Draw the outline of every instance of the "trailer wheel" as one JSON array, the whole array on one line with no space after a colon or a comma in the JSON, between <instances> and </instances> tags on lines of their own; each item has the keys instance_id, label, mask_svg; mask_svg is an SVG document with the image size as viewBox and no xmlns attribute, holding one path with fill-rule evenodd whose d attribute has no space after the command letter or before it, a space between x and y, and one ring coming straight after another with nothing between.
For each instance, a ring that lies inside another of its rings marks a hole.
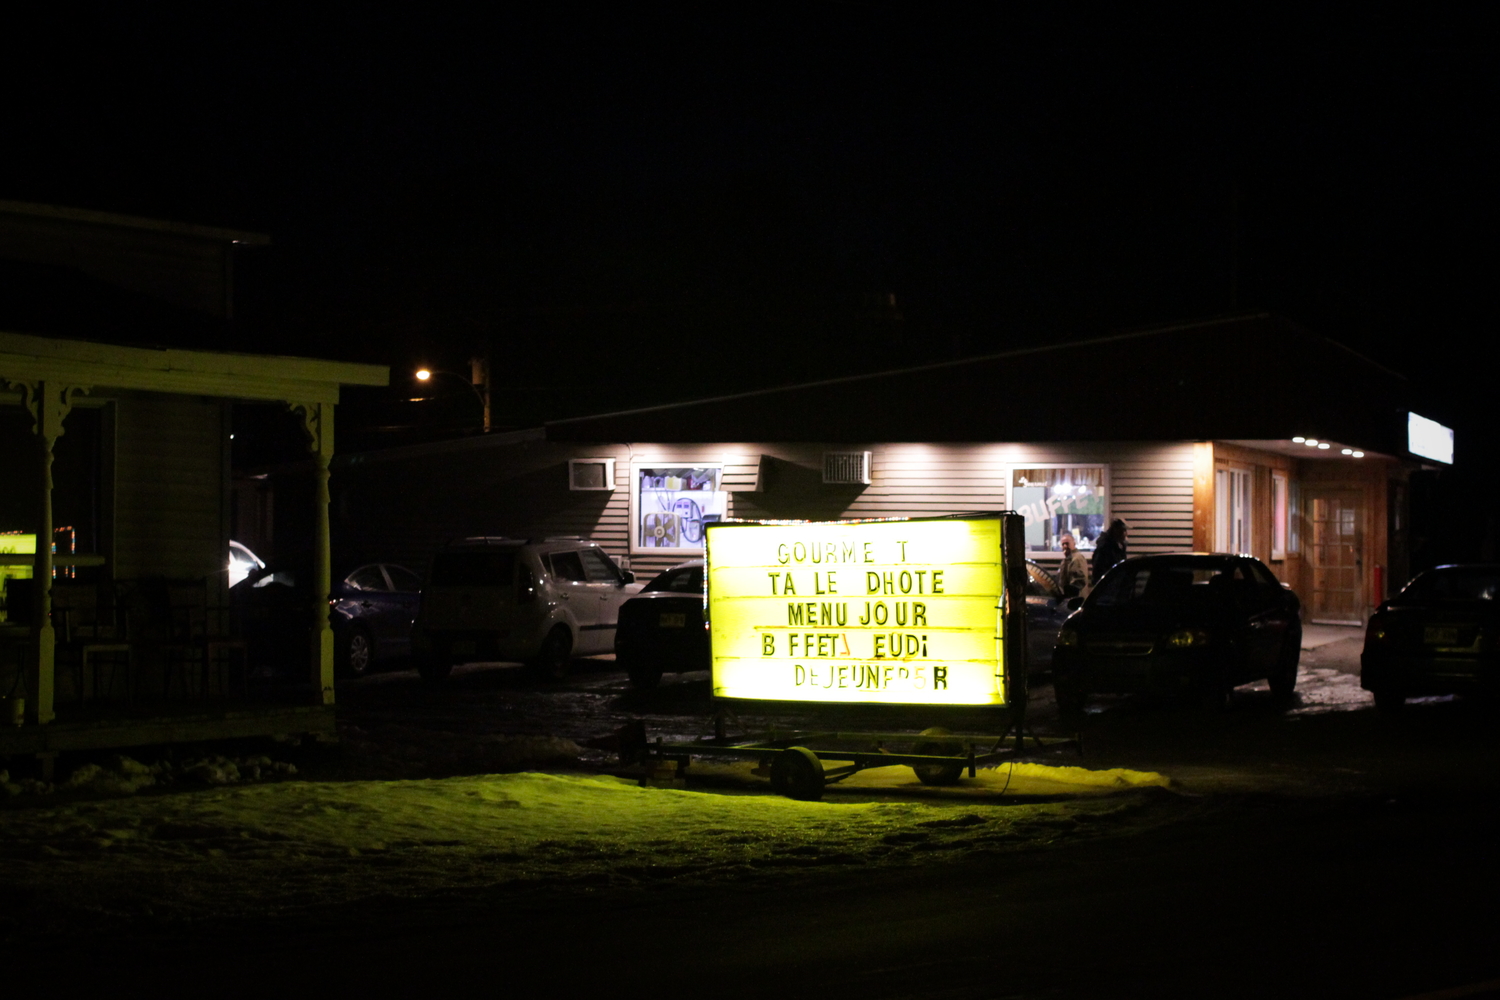
<instances>
[{"instance_id":1,"label":"trailer wheel","mask_svg":"<svg viewBox=\"0 0 1500 1000\"><path fill-rule=\"evenodd\" d=\"M776 755L771 771L771 782L774 790L790 798L805 801L819 801L822 797L825 785L822 763L813 752L803 747L791 747Z\"/></svg>"},{"instance_id":2,"label":"trailer wheel","mask_svg":"<svg viewBox=\"0 0 1500 1000\"><path fill-rule=\"evenodd\" d=\"M961 759L952 763L942 763L914 765L913 770L920 783L935 786L943 786L955 784L961 778L966 762ZM918 744L914 752L920 755L947 756L948 746L940 743ZM949 735L949 729L942 727L932 727L922 731L921 735L926 736Z\"/></svg>"}]
</instances>

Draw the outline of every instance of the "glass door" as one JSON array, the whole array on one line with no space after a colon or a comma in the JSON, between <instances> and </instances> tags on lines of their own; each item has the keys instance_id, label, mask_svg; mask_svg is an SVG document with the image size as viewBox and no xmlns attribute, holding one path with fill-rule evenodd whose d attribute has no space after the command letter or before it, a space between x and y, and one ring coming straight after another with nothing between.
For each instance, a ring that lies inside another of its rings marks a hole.
<instances>
[{"instance_id":1,"label":"glass door","mask_svg":"<svg viewBox=\"0 0 1500 1000\"><path fill-rule=\"evenodd\" d=\"M1307 495L1311 543L1309 550L1312 585L1311 618L1313 622L1331 624L1362 624L1365 605L1363 573L1364 512L1357 493L1350 491L1309 491Z\"/></svg>"}]
</instances>

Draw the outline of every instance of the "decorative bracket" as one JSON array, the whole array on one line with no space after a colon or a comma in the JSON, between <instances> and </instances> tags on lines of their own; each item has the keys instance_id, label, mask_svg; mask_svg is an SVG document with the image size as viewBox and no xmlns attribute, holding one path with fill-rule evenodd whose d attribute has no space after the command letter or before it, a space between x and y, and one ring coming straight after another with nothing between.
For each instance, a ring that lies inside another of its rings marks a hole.
<instances>
[{"instance_id":1,"label":"decorative bracket","mask_svg":"<svg viewBox=\"0 0 1500 1000\"><path fill-rule=\"evenodd\" d=\"M309 452L324 462L331 458L333 449L333 406L324 403L314 402L288 401L286 405L291 412L300 418L304 432L307 438Z\"/></svg>"},{"instance_id":2,"label":"decorative bracket","mask_svg":"<svg viewBox=\"0 0 1500 1000\"><path fill-rule=\"evenodd\" d=\"M33 419L33 433L46 439L50 442L63 435L65 419L73 407L74 396L91 392L91 387L83 386L62 385L44 380L5 380L9 389L21 391L23 402Z\"/></svg>"}]
</instances>

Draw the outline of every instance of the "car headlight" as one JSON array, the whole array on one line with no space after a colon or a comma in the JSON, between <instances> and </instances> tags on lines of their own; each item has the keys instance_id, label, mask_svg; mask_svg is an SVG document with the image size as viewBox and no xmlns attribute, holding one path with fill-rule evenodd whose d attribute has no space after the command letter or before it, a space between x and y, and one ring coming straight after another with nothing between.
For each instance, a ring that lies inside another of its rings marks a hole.
<instances>
[{"instance_id":1,"label":"car headlight","mask_svg":"<svg viewBox=\"0 0 1500 1000\"><path fill-rule=\"evenodd\" d=\"M1079 639L1077 632L1072 630L1065 629L1059 633L1057 641L1057 646L1062 647L1072 647L1078 645Z\"/></svg>"},{"instance_id":2,"label":"car headlight","mask_svg":"<svg viewBox=\"0 0 1500 1000\"><path fill-rule=\"evenodd\" d=\"M1167 636L1166 643L1170 648L1181 649L1194 647L1208 644L1210 637L1207 631L1199 629L1180 629Z\"/></svg>"}]
</instances>

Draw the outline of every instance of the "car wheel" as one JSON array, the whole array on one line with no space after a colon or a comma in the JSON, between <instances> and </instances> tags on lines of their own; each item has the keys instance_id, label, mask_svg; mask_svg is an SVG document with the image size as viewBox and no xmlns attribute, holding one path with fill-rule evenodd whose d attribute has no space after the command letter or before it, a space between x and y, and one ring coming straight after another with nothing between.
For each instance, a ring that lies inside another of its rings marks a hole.
<instances>
[{"instance_id":1,"label":"car wheel","mask_svg":"<svg viewBox=\"0 0 1500 1000\"><path fill-rule=\"evenodd\" d=\"M566 677L571 660L572 639L567 627L563 625L557 625L547 635L538 654L532 662L533 671L539 679L547 681L560 681Z\"/></svg>"},{"instance_id":2,"label":"car wheel","mask_svg":"<svg viewBox=\"0 0 1500 1000\"><path fill-rule=\"evenodd\" d=\"M368 632L363 627L352 627L342 642L341 663L345 673L356 677L364 675L369 669L374 660L373 641Z\"/></svg>"},{"instance_id":3,"label":"car wheel","mask_svg":"<svg viewBox=\"0 0 1500 1000\"><path fill-rule=\"evenodd\" d=\"M913 770L919 781L925 785L940 786L951 785L958 782L967 762L961 759L950 763L941 763L914 765ZM914 752L919 755L930 756L951 756L951 747L942 743L926 743L915 746ZM949 735L949 730L943 727L932 727L922 731L921 736Z\"/></svg>"},{"instance_id":4,"label":"car wheel","mask_svg":"<svg viewBox=\"0 0 1500 1000\"><path fill-rule=\"evenodd\" d=\"M1376 708L1382 715L1391 716L1399 715L1405 707L1405 695L1400 690L1390 686L1385 686L1374 689L1373 693Z\"/></svg>"},{"instance_id":5,"label":"car wheel","mask_svg":"<svg viewBox=\"0 0 1500 1000\"><path fill-rule=\"evenodd\" d=\"M1300 641L1291 641L1289 649L1285 650L1279 658L1276 671L1268 680L1272 696L1275 701L1285 703L1291 701L1295 694L1300 658Z\"/></svg>"},{"instance_id":6,"label":"car wheel","mask_svg":"<svg viewBox=\"0 0 1500 1000\"><path fill-rule=\"evenodd\" d=\"M421 658L418 663L418 671L421 678L426 684L435 686L441 684L447 680L451 673L453 666L452 660L447 657L427 656Z\"/></svg>"},{"instance_id":7,"label":"car wheel","mask_svg":"<svg viewBox=\"0 0 1500 1000\"><path fill-rule=\"evenodd\" d=\"M771 768L771 782L774 790L790 798L803 801L819 801L822 797L825 785L823 765L815 754L806 748L793 746L777 754Z\"/></svg>"},{"instance_id":8,"label":"car wheel","mask_svg":"<svg viewBox=\"0 0 1500 1000\"><path fill-rule=\"evenodd\" d=\"M1054 673L1054 692L1060 719L1071 722L1079 720L1083 716L1086 699L1085 693L1069 680L1057 677Z\"/></svg>"},{"instance_id":9,"label":"car wheel","mask_svg":"<svg viewBox=\"0 0 1500 1000\"><path fill-rule=\"evenodd\" d=\"M656 688L659 684L663 673L662 669L637 663L632 663L627 666L627 673L632 686L640 690L648 690Z\"/></svg>"}]
</instances>

